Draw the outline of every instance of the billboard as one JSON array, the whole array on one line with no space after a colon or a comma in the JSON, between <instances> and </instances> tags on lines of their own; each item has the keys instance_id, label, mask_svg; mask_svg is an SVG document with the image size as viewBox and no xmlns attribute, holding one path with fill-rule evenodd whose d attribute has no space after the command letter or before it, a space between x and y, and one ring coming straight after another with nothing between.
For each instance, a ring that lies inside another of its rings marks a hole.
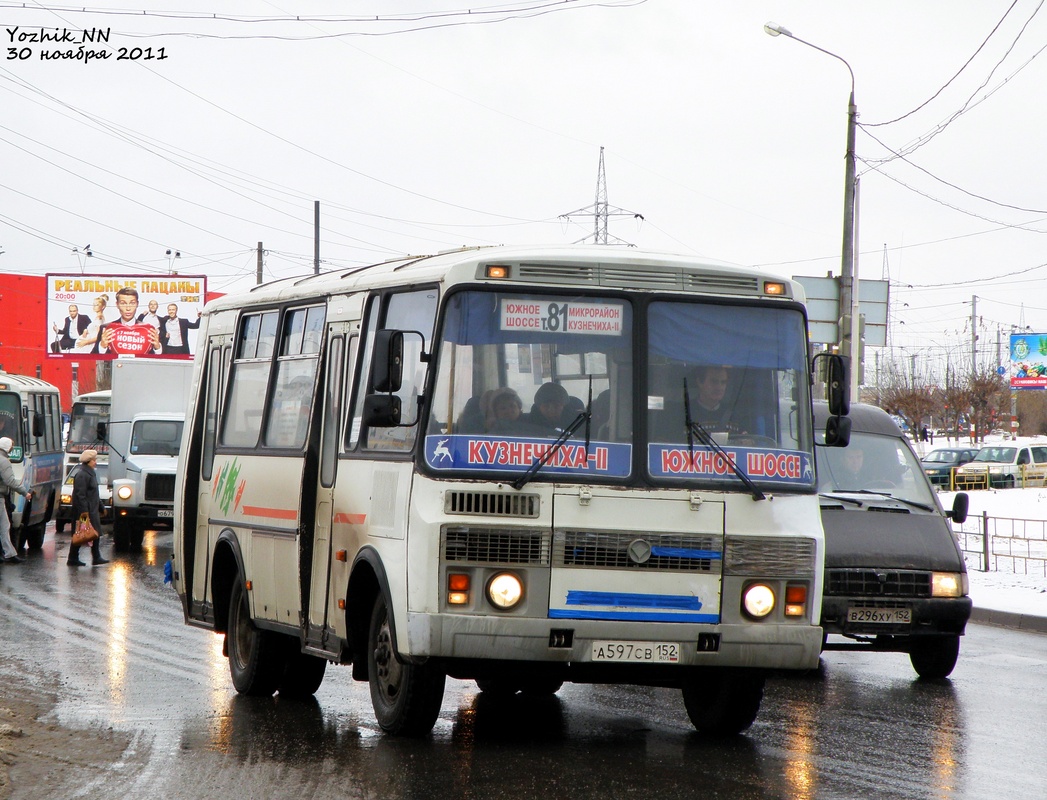
<instances>
[{"instance_id":1,"label":"billboard","mask_svg":"<svg viewBox=\"0 0 1047 800\"><path fill-rule=\"evenodd\" d=\"M112 359L121 356L140 356L191 360L196 351L196 339L206 295L206 277L175 275L111 275L47 274L47 286L45 348L49 358L96 359Z\"/></svg>"},{"instance_id":2,"label":"billboard","mask_svg":"<svg viewBox=\"0 0 1047 800\"><path fill-rule=\"evenodd\" d=\"M1030 333L1010 334L1010 388L1015 389L1047 389L1047 334Z\"/></svg>"}]
</instances>

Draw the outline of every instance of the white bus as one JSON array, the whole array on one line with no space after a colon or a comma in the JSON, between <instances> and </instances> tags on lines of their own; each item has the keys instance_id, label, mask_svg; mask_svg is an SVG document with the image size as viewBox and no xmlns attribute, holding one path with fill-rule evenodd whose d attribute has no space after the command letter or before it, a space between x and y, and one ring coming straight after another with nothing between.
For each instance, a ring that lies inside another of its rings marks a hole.
<instances>
[{"instance_id":1,"label":"white bus","mask_svg":"<svg viewBox=\"0 0 1047 800\"><path fill-rule=\"evenodd\" d=\"M815 479L806 314L799 285L747 269L606 247L474 249L277 282L209 303L203 317L176 492L173 577L188 623L223 633L234 687L243 694L311 695L320 686L327 663L351 664L354 680L368 681L378 725L390 734L425 735L439 716L446 676L474 680L485 693L555 693L565 681L679 687L692 723L701 731L732 734L748 728L758 712L767 669L811 669L820 656L823 541ZM722 384L721 407L732 411L730 421L704 423L699 390L710 373ZM845 413L846 395L835 396L835 410Z\"/></svg>"},{"instance_id":2,"label":"white bus","mask_svg":"<svg viewBox=\"0 0 1047 800\"><path fill-rule=\"evenodd\" d=\"M108 474L109 447L107 442L99 436L99 423L109 425L111 402L111 390L107 389L79 394L74 400L70 415L69 432L66 442L62 489L56 514L56 531L61 532L67 522L72 522L72 483L71 470L79 464L80 453L88 449L94 449L98 454L96 469L99 484L100 506L100 518L104 524L112 521L112 505Z\"/></svg>"},{"instance_id":3,"label":"white bus","mask_svg":"<svg viewBox=\"0 0 1047 800\"><path fill-rule=\"evenodd\" d=\"M12 438L13 446L9 454L15 477L32 495L28 501L21 495L10 493L7 498L12 522L11 539L16 548L39 549L43 544L46 523L52 518L62 478L62 445L61 440L62 414L59 390L54 386L38 378L0 372L0 435Z\"/></svg>"}]
</instances>

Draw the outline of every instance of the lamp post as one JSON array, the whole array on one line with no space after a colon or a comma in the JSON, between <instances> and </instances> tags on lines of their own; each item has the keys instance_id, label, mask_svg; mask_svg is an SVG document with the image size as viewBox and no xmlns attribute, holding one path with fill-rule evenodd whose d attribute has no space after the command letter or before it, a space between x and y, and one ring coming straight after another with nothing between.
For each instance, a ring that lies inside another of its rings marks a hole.
<instances>
[{"instance_id":1,"label":"lamp post","mask_svg":"<svg viewBox=\"0 0 1047 800\"><path fill-rule=\"evenodd\" d=\"M848 105L847 144L846 154L841 272L839 299L841 319L839 327L840 353L850 359L850 393L853 400L858 401L859 354L858 341L859 315L858 288L855 260L855 230L856 166L855 147L857 112L854 95L855 81L853 71L847 61L838 55L797 37L787 29L769 21L764 26L764 32L773 37L783 35L837 59L847 67L851 80L851 86Z\"/></svg>"}]
</instances>

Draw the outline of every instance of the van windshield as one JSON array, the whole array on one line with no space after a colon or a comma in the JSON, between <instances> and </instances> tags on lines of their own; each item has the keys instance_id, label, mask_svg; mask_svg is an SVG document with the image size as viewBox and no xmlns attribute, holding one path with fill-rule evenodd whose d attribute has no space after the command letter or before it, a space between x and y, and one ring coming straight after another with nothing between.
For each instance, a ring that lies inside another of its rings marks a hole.
<instances>
[{"instance_id":1,"label":"van windshield","mask_svg":"<svg viewBox=\"0 0 1047 800\"><path fill-rule=\"evenodd\" d=\"M817 447L816 452L819 491L823 493L840 492L880 492L903 500L935 507L933 491L915 454L900 437L888 436L852 431L849 444L845 447Z\"/></svg>"}]
</instances>

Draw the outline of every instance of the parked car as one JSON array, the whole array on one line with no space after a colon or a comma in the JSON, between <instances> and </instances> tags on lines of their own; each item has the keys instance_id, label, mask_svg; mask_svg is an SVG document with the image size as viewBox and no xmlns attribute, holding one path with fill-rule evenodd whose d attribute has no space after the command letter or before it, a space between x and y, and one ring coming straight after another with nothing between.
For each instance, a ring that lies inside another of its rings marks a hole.
<instances>
[{"instance_id":1,"label":"parked car","mask_svg":"<svg viewBox=\"0 0 1047 800\"><path fill-rule=\"evenodd\" d=\"M943 678L951 673L958 659L959 643L972 609L964 560L949 521L962 522L967 517L968 495L957 493L952 509L945 511L907 438L886 412L874 406L852 403L850 443L845 447L816 447L816 463L826 555L821 624L825 633L824 650L858 650L907 653L916 672L925 679ZM825 403L815 402L815 431L824 430L829 413Z\"/></svg>"},{"instance_id":2,"label":"parked car","mask_svg":"<svg viewBox=\"0 0 1047 800\"><path fill-rule=\"evenodd\" d=\"M1009 488L1028 485L1038 486L1043 485L1047 476L1047 446L1042 445L1034 446L1018 444L988 445L981 448L973 460L957 469L955 483L956 489L993 488Z\"/></svg>"},{"instance_id":3,"label":"parked car","mask_svg":"<svg viewBox=\"0 0 1047 800\"><path fill-rule=\"evenodd\" d=\"M921 460L921 464L932 485L952 488L952 473L953 469L969 462L976 456L978 448L941 448L926 454Z\"/></svg>"}]
</instances>

